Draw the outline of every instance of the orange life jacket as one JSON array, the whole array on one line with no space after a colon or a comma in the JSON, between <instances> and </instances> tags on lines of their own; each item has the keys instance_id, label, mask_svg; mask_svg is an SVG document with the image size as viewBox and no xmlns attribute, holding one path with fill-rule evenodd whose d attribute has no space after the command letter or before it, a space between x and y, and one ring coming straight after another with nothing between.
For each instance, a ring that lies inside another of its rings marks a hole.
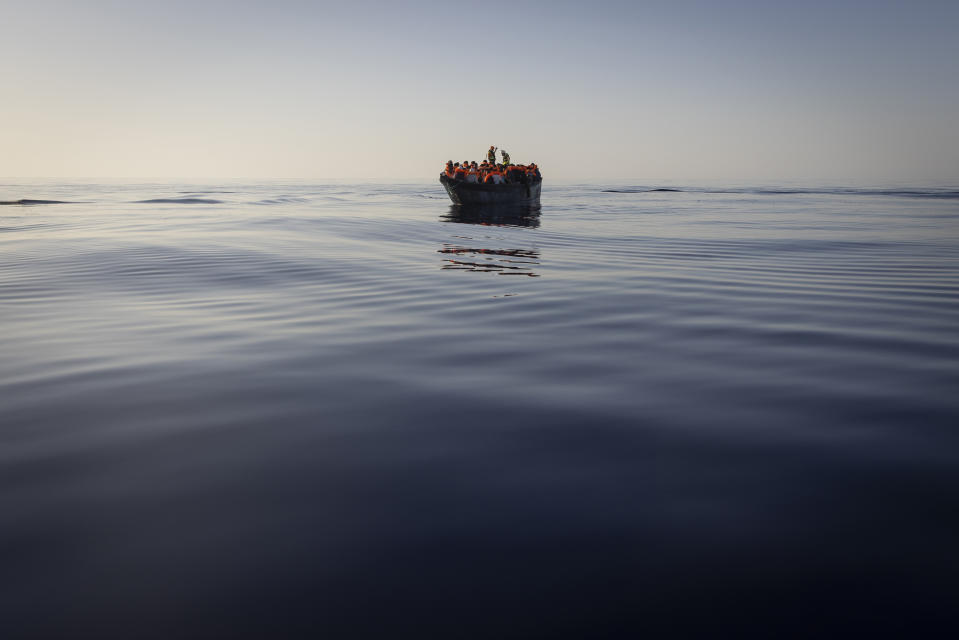
<instances>
[{"instance_id":1,"label":"orange life jacket","mask_svg":"<svg viewBox=\"0 0 959 640\"><path fill-rule=\"evenodd\" d=\"M490 171L487 175L484 181L485 182L490 184L494 182L493 176L497 175L503 177L503 173L497 169L496 170Z\"/></svg>"}]
</instances>

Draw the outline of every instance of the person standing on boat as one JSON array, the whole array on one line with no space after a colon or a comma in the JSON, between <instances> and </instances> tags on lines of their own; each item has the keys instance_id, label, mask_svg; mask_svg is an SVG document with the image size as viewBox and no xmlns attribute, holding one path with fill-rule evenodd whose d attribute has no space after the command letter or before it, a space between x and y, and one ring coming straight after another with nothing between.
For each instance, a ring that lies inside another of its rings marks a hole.
<instances>
[{"instance_id":1,"label":"person standing on boat","mask_svg":"<svg viewBox=\"0 0 959 640\"><path fill-rule=\"evenodd\" d=\"M502 157L503 161L502 164L506 166L508 166L511 164L509 155L506 150L501 150Z\"/></svg>"},{"instance_id":2,"label":"person standing on boat","mask_svg":"<svg viewBox=\"0 0 959 640\"><path fill-rule=\"evenodd\" d=\"M496 154L495 156L496 149L492 144L487 153L487 159L490 164L496 164Z\"/></svg>"}]
</instances>

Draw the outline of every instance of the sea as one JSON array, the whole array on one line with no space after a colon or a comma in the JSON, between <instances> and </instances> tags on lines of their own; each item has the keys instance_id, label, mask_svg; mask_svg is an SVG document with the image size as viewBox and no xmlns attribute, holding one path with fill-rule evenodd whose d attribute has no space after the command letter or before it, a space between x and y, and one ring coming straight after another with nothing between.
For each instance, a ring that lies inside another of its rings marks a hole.
<instances>
[{"instance_id":1,"label":"sea","mask_svg":"<svg viewBox=\"0 0 959 640\"><path fill-rule=\"evenodd\" d=\"M547 173L540 207L489 211L454 208L439 183L361 184L0 180L0 636L17 637L227 638L244 637L504 638L874 636L924 637L959 629L959 187L621 184L551 185Z\"/></svg>"}]
</instances>

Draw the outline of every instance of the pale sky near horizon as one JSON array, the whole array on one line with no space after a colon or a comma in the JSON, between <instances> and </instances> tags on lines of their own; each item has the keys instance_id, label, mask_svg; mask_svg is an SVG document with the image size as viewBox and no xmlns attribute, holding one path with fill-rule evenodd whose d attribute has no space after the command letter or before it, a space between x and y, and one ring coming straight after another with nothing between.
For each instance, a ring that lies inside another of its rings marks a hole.
<instances>
[{"instance_id":1,"label":"pale sky near horizon","mask_svg":"<svg viewBox=\"0 0 959 640\"><path fill-rule=\"evenodd\" d=\"M563 181L786 182L958 184L959 174L959 2L748 1L594 2L537 1L411 2L204 1L184 2L0 0L4 22L0 51L0 177L63 177L360 180L433 180L446 160L479 159L490 143L508 149L515 161L537 161L547 177Z\"/></svg>"}]
</instances>

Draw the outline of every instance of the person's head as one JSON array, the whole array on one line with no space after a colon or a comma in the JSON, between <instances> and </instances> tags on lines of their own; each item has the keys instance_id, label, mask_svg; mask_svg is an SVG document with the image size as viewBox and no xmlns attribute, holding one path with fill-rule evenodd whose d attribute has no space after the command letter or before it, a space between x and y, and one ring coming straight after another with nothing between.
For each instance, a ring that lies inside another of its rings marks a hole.
<instances>
[{"instance_id":1,"label":"person's head","mask_svg":"<svg viewBox=\"0 0 959 640\"><path fill-rule=\"evenodd\" d=\"M461 163L457 162L455 163L454 164L455 168L456 167L460 166L460 164Z\"/></svg>"}]
</instances>

